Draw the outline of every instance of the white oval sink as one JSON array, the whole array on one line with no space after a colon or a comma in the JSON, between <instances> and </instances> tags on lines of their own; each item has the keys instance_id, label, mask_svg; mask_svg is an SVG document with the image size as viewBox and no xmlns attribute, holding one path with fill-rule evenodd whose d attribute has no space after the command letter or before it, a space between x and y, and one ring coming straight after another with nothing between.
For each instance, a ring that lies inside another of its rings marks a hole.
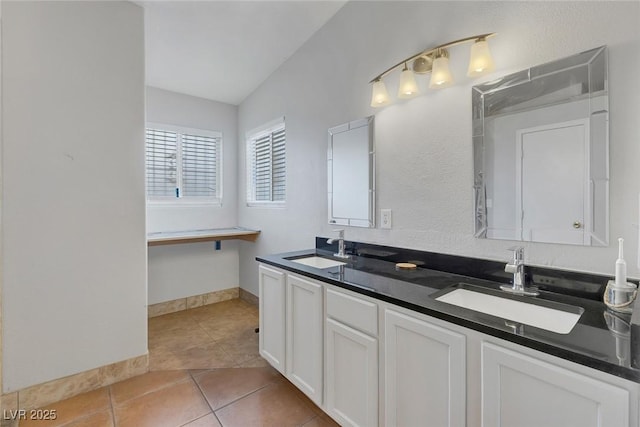
<instances>
[{"instance_id":1,"label":"white oval sink","mask_svg":"<svg viewBox=\"0 0 640 427\"><path fill-rule=\"evenodd\" d=\"M458 288L436 298L436 300L524 324L561 334L568 334L576 324L584 310L580 307L566 306L569 310L557 309L545 306L492 295L463 288ZM556 303L559 307L565 304Z\"/></svg>"},{"instance_id":2,"label":"white oval sink","mask_svg":"<svg viewBox=\"0 0 640 427\"><path fill-rule=\"evenodd\" d=\"M294 259L290 259L290 261L301 264L313 267L320 269L330 268L343 265L347 263L338 261L317 256L312 256L308 257Z\"/></svg>"}]
</instances>

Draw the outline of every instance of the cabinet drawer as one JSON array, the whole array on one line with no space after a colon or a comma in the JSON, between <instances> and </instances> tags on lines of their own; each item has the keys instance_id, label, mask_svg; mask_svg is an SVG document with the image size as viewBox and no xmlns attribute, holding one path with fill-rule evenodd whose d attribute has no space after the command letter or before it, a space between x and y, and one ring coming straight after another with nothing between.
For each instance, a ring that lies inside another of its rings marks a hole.
<instances>
[{"instance_id":1,"label":"cabinet drawer","mask_svg":"<svg viewBox=\"0 0 640 427\"><path fill-rule=\"evenodd\" d=\"M378 323L377 304L340 292L331 289L327 289L327 298L326 302L327 312L327 316L332 318L361 331L376 337L378 333Z\"/></svg>"}]
</instances>

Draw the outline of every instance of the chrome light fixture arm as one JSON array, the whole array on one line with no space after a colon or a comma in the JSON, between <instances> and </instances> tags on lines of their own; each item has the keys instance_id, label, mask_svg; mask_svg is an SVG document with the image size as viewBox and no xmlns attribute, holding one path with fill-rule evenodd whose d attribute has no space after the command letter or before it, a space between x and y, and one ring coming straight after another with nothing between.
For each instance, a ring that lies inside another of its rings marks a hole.
<instances>
[{"instance_id":1,"label":"chrome light fixture arm","mask_svg":"<svg viewBox=\"0 0 640 427\"><path fill-rule=\"evenodd\" d=\"M486 39L496 33L486 33L449 42L417 53L401 61L373 78L369 83L373 83L371 102L371 107L381 107L390 104L390 98L383 79L389 73L403 66L398 92L398 98L406 99L418 95L420 91L415 79L414 73L423 74L431 72L429 88L443 88L452 85L454 80L449 69L449 55L448 48L468 42L474 42L471 48L469 65L467 74L470 78L494 70L493 62ZM409 61L414 61L410 71L407 65Z\"/></svg>"},{"instance_id":2,"label":"chrome light fixture arm","mask_svg":"<svg viewBox=\"0 0 640 427\"><path fill-rule=\"evenodd\" d=\"M369 83L373 83L381 79L394 70L403 66L407 63L415 60L423 56L431 57L435 55L438 50L442 50L471 41L485 40L489 37L493 36L497 33L487 33L464 38L443 44L442 44L433 48L427 49L417 53L399 62L373 78Z\"/></svg>"}]
</instances>

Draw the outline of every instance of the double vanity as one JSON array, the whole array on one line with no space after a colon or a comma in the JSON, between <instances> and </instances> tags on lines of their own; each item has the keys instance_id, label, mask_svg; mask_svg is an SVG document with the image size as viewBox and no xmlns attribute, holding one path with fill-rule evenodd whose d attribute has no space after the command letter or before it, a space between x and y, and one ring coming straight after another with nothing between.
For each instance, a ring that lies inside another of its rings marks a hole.
<instances>
[{"instance_id":1,"label":"double vanity","mask_svg":"<svg viewBox=\"0 0 640 427\"><path fill-rule=\"evenodd\" d=\"M314 250L259 257L260 354L342 426L427 426L640 427L640 303L632 316L609 311L601 300L609 277L525 266L523 249L515 247L512 260L507 263L344 241L343 233L336 239L317 238ZM606 45L511 74L472 88L473 206L476 238L607 247L609 243L608 72ZM373 116L334 127L328 130L328 222L333 225L376 228L376 161ZM391 228L391 210L382 209L379 228Z\"/></svg>"},{"instance_id":2,"label":"double vanity","mask_svg":"<svg viewBox=\"0 0 640 427\"><path fill-rule=\"evenodd\" d=\"M632 317L609 312L600 300L608 277L519 265L504 272L506 263L345 241L346 258L336 257L338 242L327 243L327 238L316 238L316 248L297 252L259 257L260 354L340 425L377 426L499 426L638 426L640 421L640 319L638 307ZM516 280L521 273L525 288L534 285L540 290L538 296L526 296L502 290ZM397 268L396 263L411 263L418 267L406 270Z\"/></svg>"}]
</instances>

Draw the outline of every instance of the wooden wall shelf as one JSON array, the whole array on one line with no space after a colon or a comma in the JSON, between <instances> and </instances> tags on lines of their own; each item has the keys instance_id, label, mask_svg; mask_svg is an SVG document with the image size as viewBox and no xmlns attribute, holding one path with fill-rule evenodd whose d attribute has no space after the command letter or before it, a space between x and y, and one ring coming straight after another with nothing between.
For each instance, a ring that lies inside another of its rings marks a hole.
<instances>
[{"instance_id":1,"label":"wooden wall shelf","mask_svg":"<svg viewBox=\"0 0 640 427\"><path fill-rule=\"evenodd\" d=\"M147 238L148 246L154 246L193 243L213 241L232 240L242 240L254 242L260 233L260 230L253 230L242 227L233 227L231 228L212 229L172 232L162 232L148 233Z\"/></svg>"}]
</instances>

